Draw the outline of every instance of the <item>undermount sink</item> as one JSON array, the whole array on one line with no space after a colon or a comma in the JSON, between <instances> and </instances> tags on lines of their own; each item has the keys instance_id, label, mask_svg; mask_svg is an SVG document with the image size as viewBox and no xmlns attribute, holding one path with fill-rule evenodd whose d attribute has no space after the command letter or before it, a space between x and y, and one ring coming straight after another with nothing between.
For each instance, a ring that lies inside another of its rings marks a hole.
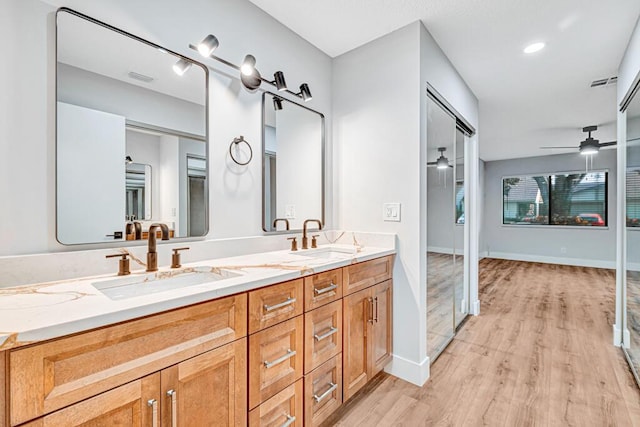
<instances>
[{"instance_id":1,"label":"undermount sink","mask_svg":"<svg viewBox=\"0 0 640 427\"><path fill-rule=\"evenodd\" d=\"M92 283L93 286L110 299L115 300L120 300L198 285L227 279L239 276L241 274L225 270L205 266L203 267L193 267L161 272L149 273Z\"/></svg>"},{"instance_id":2,"label":"undermount sink","mask_svg":"<svg viewBox=\"0 0 640 427\"><path fill-rule=\"evenodd\" d=\"M356 253L356 248L349 246L345 247L332 246L328 247L321 247L312 249L296 251L291 254L310 257L324 259L345 259L353 257Z\"/></svg>"}]
</instances>

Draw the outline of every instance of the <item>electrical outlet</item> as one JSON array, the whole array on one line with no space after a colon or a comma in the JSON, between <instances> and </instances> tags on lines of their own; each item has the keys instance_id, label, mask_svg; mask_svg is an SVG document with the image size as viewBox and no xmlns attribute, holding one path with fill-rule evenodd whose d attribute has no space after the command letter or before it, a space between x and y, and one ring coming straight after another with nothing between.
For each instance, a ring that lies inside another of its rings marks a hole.
<instances>
[{"instance_id":1,"label":"electrical outlet","mask_svg":"<svg viewBox=\"0 0 640 427\"><path fill-rule=\"evenodd\" d=\"M383 221L387 221L400 222L401 218L401 204L396 202L392 203L383 203Z\"/></svg>"},{"instance_id":2,"label":"electrical outlet","mask_svg":"<svg viewBox=\"0 0 640 427\"><path fill-rule=\"evenodd\" d=\"M296 217L296 209L295 205L286 205L285 208L285 218L290 219L295 219Z\"/></svg>"}]
</instances>

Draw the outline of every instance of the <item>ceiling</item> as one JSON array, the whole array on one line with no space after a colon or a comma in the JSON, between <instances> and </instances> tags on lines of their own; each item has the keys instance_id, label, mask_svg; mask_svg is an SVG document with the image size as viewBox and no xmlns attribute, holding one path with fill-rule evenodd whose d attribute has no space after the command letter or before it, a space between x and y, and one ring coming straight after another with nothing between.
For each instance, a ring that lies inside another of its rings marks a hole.
<instances>
[{"instance_id":1,"label":"ceiling","mask_svg":"<svg viewBox=\"0 0 640 427\"><path fill-rule=\"evenodd\" d=\"M541 150L540 145L569 145L577 147L583 137L581 127L594 124L602 127L594 136L602 141L615 140L616 86L589 88L593 80L615 76L631 33L640 13L640 2L636 0L597 1L593 0L484 0L322 0L249 0L333 58L416 20L422 21L478 98L480 103L480 157L485 160L492 160L563 153L574 150ZM546 49L528 56L521 50L536 40L546 42Z\"/></svg>"}]
</instances>

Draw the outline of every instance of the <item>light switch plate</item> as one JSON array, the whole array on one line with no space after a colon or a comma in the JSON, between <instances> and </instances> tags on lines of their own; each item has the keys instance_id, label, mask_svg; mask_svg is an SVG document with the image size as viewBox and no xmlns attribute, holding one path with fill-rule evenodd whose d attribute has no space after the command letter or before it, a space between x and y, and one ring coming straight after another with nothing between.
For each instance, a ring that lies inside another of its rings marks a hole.
<instances>
[{"instance_id":1,"label":"light switch plate","mask_svg":"<svg viewBox=\"0 0 640 427\"><path fill-rule=\"evenodd\" d=\"M391 203L383 203L383 221L401 222L401 204L398 202Z\"/></svg>"},{"instance_id":2,"label":"light switch plate","mask_svg":"<svg viewBox=\"0 0 640 427\"><path fill-rule=\"evenodd\" d=\"M295 205L286 205L285 208L285 218L290 219L295 219L296 217L296 209Z\"/></svg>"}]
</instances>

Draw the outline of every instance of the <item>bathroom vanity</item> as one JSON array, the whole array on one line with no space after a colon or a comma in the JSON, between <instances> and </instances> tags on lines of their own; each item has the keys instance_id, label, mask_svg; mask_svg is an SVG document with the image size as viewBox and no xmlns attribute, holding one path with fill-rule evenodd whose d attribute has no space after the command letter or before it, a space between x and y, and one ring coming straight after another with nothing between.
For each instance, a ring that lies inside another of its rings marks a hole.
<instances>
[{"instance_id":1,"label":"bathroom vanity","mask_svg":"<svg viewBox=\"0 0 640 427\"><path fill-rule=\"evenodd\" d=\"M317 426L390 362L392 349L392 284L394 250L332 246L298 253L281 251L214 260L151 274L142 272L118 278L112 276L2 289L2 324L15 328L15 332L0 334L0 380L6 384L0 420L11 426L77 425L81 424L153 426L200 425L238 425ZM148 286L160 286L163 292L153 292Z\"/></svg>"}]
</instances>

